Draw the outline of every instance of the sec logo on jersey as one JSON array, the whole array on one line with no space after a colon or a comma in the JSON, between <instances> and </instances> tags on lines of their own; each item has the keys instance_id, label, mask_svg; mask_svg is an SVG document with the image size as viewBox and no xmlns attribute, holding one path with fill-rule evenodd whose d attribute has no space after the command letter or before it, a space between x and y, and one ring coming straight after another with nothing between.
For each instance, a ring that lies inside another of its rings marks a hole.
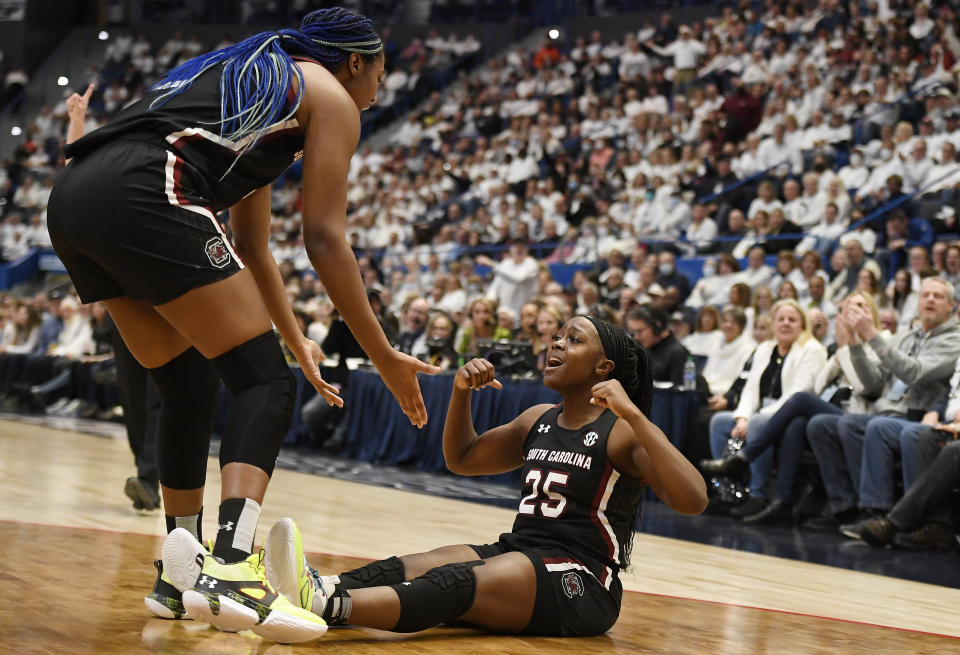
<instances>
[{"instance_id":1,"label":"sec logo on jersey","mask_svg":"<svg viewBox=\"0 0 960 655\"><path fill-rule=\"evenodd\" d=\"M587 433L584 437L583 441L584 445L588 447L592 446L597 443L599 437L598 432L592 431Z\"/></svg>"}]
</instances>

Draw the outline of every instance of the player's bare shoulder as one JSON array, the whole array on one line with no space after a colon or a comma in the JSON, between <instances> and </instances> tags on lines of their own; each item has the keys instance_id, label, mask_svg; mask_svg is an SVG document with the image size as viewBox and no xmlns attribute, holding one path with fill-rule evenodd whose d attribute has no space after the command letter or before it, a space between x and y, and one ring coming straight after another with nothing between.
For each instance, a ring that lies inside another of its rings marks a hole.
<instances>
[{"instance_id":1,"label":"player's bare shoulder","mask_svg":"<svg viewBox=\"0 0 960 655\"><path fill-rule=\"evenodd\" d=\"M324 126L329 127L336 125L345 129L354 127L359 134L360 118L359 110L347 91L331 72L321 65L313 62L299 61L296 63L302 73L304 87L302 100L297 112L297 120L305 131L309 129L312 117L316 116L320 117Z\"/></svg>"}]
</instances>

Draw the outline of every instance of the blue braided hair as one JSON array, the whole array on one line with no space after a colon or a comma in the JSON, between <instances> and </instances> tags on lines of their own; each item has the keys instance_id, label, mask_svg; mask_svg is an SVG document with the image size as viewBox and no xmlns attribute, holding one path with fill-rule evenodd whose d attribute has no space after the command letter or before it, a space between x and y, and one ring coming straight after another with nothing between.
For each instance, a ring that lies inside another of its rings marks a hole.
<instances>
[{"instance_id":1,"label":"blue braided hair","mask_svg":"<svg viewBox=\"0 0 960 655\"><path fill-rule=\"evenodd\" d=\"M313 11L304 17L299 30L289 29L260 33L225 48L193 58L172 69L152 89L162 92L151 103L151 109L164 103L187 90L199 76L214 66L223 65L220 82L221 106L220 135L233 141L254 136L239 152L238 157L255 145L270 126L290 119L295 115L303 96L303 82L301 70L294 63L293 57L305 57L315 61L332 71L342 64L351 53L358 53L370 62L382 54L384 47L370 20L341 6ZM297 80L297 95L292 106L287 107L287 94L293 79Z\"/></svg>"}]
</instances>

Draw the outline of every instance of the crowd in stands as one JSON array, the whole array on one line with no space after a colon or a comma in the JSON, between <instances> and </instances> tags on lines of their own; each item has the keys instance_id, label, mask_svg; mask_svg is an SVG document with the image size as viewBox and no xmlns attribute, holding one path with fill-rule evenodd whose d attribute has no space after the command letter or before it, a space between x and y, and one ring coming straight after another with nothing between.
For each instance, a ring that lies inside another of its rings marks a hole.
<instances>
[{"instance_id":1,"label":"crowd in stands","mask_svg":"<svg viewBox=\"0 0 960 655\"><path fill-rule=\"evenodd\" d=\"M398 348L452 369L469 356L508 352L518 373L534 374L546 365L545 350L559 324L576 313L589 313L623 324L649 351L657 384L690 387L684 371L695 361L702 408L686 436L684 450L712 482L712 509L752 522L795 521L820 479L827 493L827 511L806 524L879 544L948 549L959 547L949 516L950 493L960 476L933 478L933 471L956 470L960 341L955 302L960 298L960 227L957 222L960 132L957 74L960 22L952 2L912 0L803 4L772 0L725 6L719 16L677 26L668 13L614 40L595 33L566 44L547 39L532 50L516 48L491 60L463 83L429 94L379 152L362 145L352 162L347 231L375 309ZM271 245L304 332L344 359L364 355L349 338L306 259L299 227L300 178L294 171L274 186ZM13 196L41 195L48 181L25 193L26 171L56 168L59 108L53 108L47 142L34 138L40 156L3 180L8 198L3 238L42 218L42 208L25 219ZM56 316L54 305L7 300L4 337L14 348L28 341L30 308ZM134 94L124 76L137 66L130 59L102 89L103 105L116 85ZM187 54L161 49L169 65Z\"/></svg>"}]
</instances>

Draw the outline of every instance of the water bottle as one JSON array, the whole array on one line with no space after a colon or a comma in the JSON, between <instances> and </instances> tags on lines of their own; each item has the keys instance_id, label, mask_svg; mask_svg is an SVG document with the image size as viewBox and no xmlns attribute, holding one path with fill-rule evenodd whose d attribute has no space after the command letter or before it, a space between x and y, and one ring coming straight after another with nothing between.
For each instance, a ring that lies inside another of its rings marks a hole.
<instances>
[{"instance_id":1,"label":"water bottle","mask_svg":"<svg viewBox=\"0 0 960 655\"><path fill-rule=\"evenodd\" d=\"M696 382L697 370L696 365L692 356L689 355L684 366L683 377L683 390L696 390Z\"/></svg>"}]
</instances>

